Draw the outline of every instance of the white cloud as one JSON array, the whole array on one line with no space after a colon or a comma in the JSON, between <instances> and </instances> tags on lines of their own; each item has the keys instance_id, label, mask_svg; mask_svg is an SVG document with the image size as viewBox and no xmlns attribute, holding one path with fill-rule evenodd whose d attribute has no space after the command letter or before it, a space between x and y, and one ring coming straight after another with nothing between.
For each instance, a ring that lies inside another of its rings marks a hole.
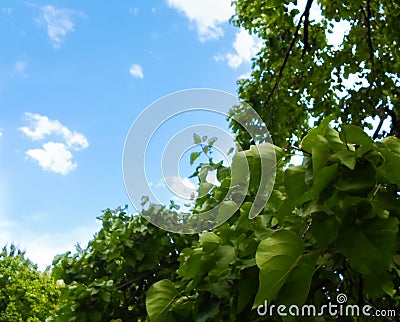
<instances>
[{"instance_id":1,"label":"white cloud","mask_svg":"<svg viewBox=\"0 0 400 322\"><path fill-rule=\"evenodd\" d=\"M236 69L244 63L250 63L252 59L262 47L262 40L258 38L258 37L254 35L250 35L246 30L242 29L236 35L235 40L233 44L234 53L228 53L225 57L230 67Z\"/></svg>"},{"instance_id":2,"label":"white cloud","mask_svg":"<svg viewBox=\"0 0 400 322\"><path fill-rule=\"evenodd\" d=\"M2 132L0 128L0 137L4 136L3 135L3 134Z\"/></svg>"},{"instance_id":3,"label":"white cloud","mask_svg":"<svg viewBox=\"0 0 400 322\"><path fill-rule=\"evenodd\" d=\"M78 165L72 161L73 155L71 151L76 151L87 148L89 146L89 142L83 134L77 132L73 132L57 120L51 120L46 116L30 113L25 113L29 126L20 127L20 131L24 133L27 137L34 141L43 140L51 136L54 137L61 137L62 142L57 142L49 141L43 144L41 148L31 149L25 152L27 156L38 162L38 163L42 169L65 175L74 170Z\"/></svg>"},{"instance_id":4,"label":"white cloud","mask_svg":"<svg viewBox=\"0 0 400 322\"><path fill-rule=\"evenodd\" d=\"M191 182L188 178L185 178L181 179L180 177L176 176L171 176L173 177L168 177L165 179L168 186L175 195L181 198L187 199L191 199L192 195L197 195L197 189L196 185Z\"/></svg>"},{"instance_id":5,"label":"white cloud","mask_svg":"<svg viewBox=\"0 0 400 322\"><path fill-rule=\"evenodd\" d=\"M133 77L142 79L144 77L143 70L142 66L141 66L137 64L132 64L129 70L130 73Z\"/></svg>"},{"instance_id":6,"label":"white cloud","mask_svg":"<svg viewBox=\"0 0 400 322\"><path fill-rule=\"evenodd\" d=\"M234 13L234 9L231 5L231 0L168 0L168 5L182 12L189 20L195 24L201 41L205 41L211 39L218 39L224 35L221 25L227 22Z\"/></svg>"},{"instance_id":7,"label":"white cloud","mask_svg":"<svg viewBox=\"0 0 400 322\"><path fill-rule=\"evenodd\" d=\"M73 157L72 153L69 151L63 143L47 142L49 143L45 143L41 149L31 149L26 152L26 156L27 155L38 162L42 169L65 175L75 169L77 165L71 161Z\"/></svg>"},{"instance_id":8,"label":"white cloud","mask_svg":"<svg viewBox=\"0 0 400 322\"><path fill-rule=\"evenodd\" d=\"M46 25L47 33L51 41L54 48L58 48L61 44L64 37L70 32L74 32L74 23L71 16L79 14L75 12L68 9L58 9L50 5L45 6L41 7L42 15L43 20Z\"/></svg>"},{"instance_id":9,"label":"white cloud","mask_svg":"<svg viewBox=\"0 0 400 322\"><path fill-rule=\"evenodd\" d=\"M61 136L65 142L68 147L75 150L86 149L89 145L87 139L81 134L77 132L73 132L66 127L57 120L50 120L47 116L43 116L38 114L30 113L25 113L26 120L30 123L30 126L24 126L19 129L28 137L33 140L41 140L51 135Z\"/></svg>"}]
</instances>

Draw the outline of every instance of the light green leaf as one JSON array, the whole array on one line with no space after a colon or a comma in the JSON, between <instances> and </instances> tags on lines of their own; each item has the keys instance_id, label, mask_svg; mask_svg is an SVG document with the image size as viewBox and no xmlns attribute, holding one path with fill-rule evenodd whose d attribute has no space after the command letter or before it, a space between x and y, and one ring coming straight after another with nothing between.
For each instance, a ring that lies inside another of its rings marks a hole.
<instances>
[{"instance_id":1,"label":"light green leaf","mask_svg":"<svg viewBox=\"0 0 400 322\"><path fill-rule=\"evenodd\" d=\"M313 199L318 198L319 194L333 182L337 175L338 164L334 164L323 168L319 171L318 176L314 178L314 182L312 188L304 194L300 201L302 203L309 201Z\"/></svg>"},{"instance_id":2,"label":"light green leaf","mask_svg":"<svg viewBox=\"0 0 400 322\"><path fill-rule=\"evenodd\" d=\"M355 152L345 149L346 150L341 150L335 153L331 158L334 159L339 159L341 163L347 167L352 170L354 170L356 163L356 156Z\"/></svg>"},{"instance_id":3,"label":"light green leaf","mask_svg":"<svg viewBox=\"0 0 400 322\"><path fill-rule=\"evenodd\" d=\"M216 141L217 141L217 137L213 137L208 140L208 144L210 147L213 146Z\"/></svg>"},{"instance_id":4,"label":"light green leaf","mask_svg":"<svg viewBox=\"0 0 400 322\"><path fill-rule=\"evenodd\" d=\"M273 233L267 238L260 243L256 253L256 261L257 265L260 269L259 279L260 283L257 295L254 303L253 308L261 304L266 300L270 302L276 298L279 291L284 284L289 274L296 265L303 251L303 246L300 240L296 234L289 230L278 230Z\"/></svg>"},{"instance_id":5,"label":"light green leaf","mask_svg":"<svg viewBox=\"0 0 400 322\"><path fill-rule=\"evenodd\" d=\"M316 142L318 142L318 135L324 136L326 132L329 127L329 122L334 119L332 118L334 117L328 117L323 120L319 126L310 130L306 136L302 139L301 144L301 148L305 151L309 153L311 153L313 147Z\"/></svg>"},{"instance_id":6,"label":"light green leaf","mask_svg":"<svg viewBox=\"0 0 400 322\"><path fill-rule=\"evenodd\" d=\"M306 167L302 166L290 166L285 172L285 185L287 194L289 198L293 201L297 200L304 195L305 192L311 188L305 183L305 179Z\"/></svg>"},{"instance_id":7,"label":"light green leaf","mask_svg":"<svg viewBox=\"0 0 400 322\"><path fill-rule=\"evenodd\" d=\"M154 322L159 321L165 321L165 318L179 293L176 289L173 283L169 279L165 279L155 283L149 288L146 299L146 309L149 315L150 321Z\"/></svg>"},{"instance_id":8,"label":"light green leaf","mask_svg":"<svg viewBox=\"0 0 400 322\"><path fill-rule=\"evenodd\" d=\"M239 208L239 206L233 201L229 200L221 203L219 209L218 214L216 218L217 223L222 223L229 219Z\"/></svg>"},{"instance_id":9,"label":"light green leaf","mask_svg":"<svg viewBox=\"0 0 400 322\"><path fill-rule=\"evenodd\" d=\"M357 155L360 156L367 152L373 148L373 141L360 127L353 125L344 125L340 134L340 137L344 143L350 143L358 145L359 147L356 151Z\"/></svg>"},{"instance_id":10,"label":"light green leaf","mask_svg":"<svg viewBox=\"0 0 400 322\"><path fill-rule=\"evenodd\" d=\"M221 238L219 236L212 232L204 232L199 235L199 240L201 244L208 243L214 243L218 244L221 242Z\"/></svg>"},{"instance_id":11,"label":"light green leaf","mask_svg":"<svg viewBox=\"0 0 400 322\"><path fill-rule=\"evenodd\" d=\"M310 254L302 255L299 259L297 264L290 273L285 283L279 292L277 300L278 304L295 305L302 305L307 298L310 288L312 278L315 271L315 266L318 256L317 254L311 253Z\"/></svg>"},{"instance_id":12,"label":"light green leaf","mask_svg":"<svg viewBox=\"0 0 400 322\"><path fill-rule=\"evenodd\" d=\"M199 135L195 134L193 134L193 139L195 144L199 144L201 143L201 139Z\"/></svg>"},{"instance_id":13,"label":"light green leaf","mask_svg":"<svg viewBox=\"0 0 400 322\"><path fill-rule=\"evenodd\" d=\"M193 152L192 154L191 152L190 159L190 165L194 165L193 164L195 161L201 154L200 152Z\"/></svg>"}]
</instances>

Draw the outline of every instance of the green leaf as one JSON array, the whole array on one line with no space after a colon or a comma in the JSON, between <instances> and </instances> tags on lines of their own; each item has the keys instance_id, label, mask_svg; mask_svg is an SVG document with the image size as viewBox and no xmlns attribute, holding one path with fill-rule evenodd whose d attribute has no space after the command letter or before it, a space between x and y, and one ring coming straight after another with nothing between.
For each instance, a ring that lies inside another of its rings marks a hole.
<instances>
[{"instance_id":1,"label":"green leaf","mask_svg":"<svg viewBox=\"0 0 400 322\"><path fill-rule=\"evenodd\" d=\"M400 156L400 139L396 137L392 136L390 136L382 140L382 143L393 153L399 156Z\"/></svg>"},{"instance_id":2,"label":"green leaf","mask_svg":"<svg viewBox=\"0 0 400 322\"><path fill-rule=\"evenodd\" d=\"M314 178L314 182L311 189L305 193L302 197L299 202L303 203L310 200L318 198L321 192L329 186L330 186L332 182L336 179L337 174L338 164L334 164L323 168L319 171L318 176Z\"/></svg>"},{"instance_id":3,"label":"green leaf","mask_svg":"<svg viewBox=\"0 0 400 322\"><path fill-rule=\"evenodd\" d=\"M201 154L200 152L193 152L192 154L191 152L190 159L190 165L194 165L193 164L195 161Z\"/></svg>"},{"instance_id":4,"label":"green leaf","mask_svg":"<svg viewBox=\"0 0 400 322\"><path fill-rule=\"evenodd\" d=\"M313 146L311 150L312 155L313 175L316 176L321 168L323 168L331 153L331 149L327 140L323 137L319 135L318 135L317 139Z\"/></svg>"},{"instance_id":5,"label":"green leaf","mask_svg":"<svg viewBox=\"0 0 400 322\"><path fill-rule=\"evenodd\" d=\"M217 217L216 218L217 223L222 223L229 219L229 218L233 216L233 215L239 208L239 207L234 201L230 200L229 200L221 203L219 208Z\"/></svg>"},{"instance_id":6,"label":"green leaf","mask_svg":"<svg viewBox=\"0 0 400 322\"><path fill-rule=\"evenodd\" d=\"M199 240L201 244L208 243L215 243L219 244L221 242L221 238L219 236L212 232L204 232L199 235Z\"/></svg>"},{"instance_id":7,"label":"green leaf","mask_svg":"<svg viewBox=\"0 0 400 322\"><path fill-rule=\"evenodd\" d=\"M176 289L173 283L169 279L165 279L155 283L149 288L146 299L146 309L149 315L150 321L154 322L159 321L165 321L165 318L179 293Z\"/></svg>"},{"instance_id":8,"label":"green leaf","mask_svg":"<svg viewBox=\"0 0 400 322\"><path fill-rule=\"evenodd\" d=\"M305 183L305 179L306 167L302 166L290 166L285 172L285 186L288 197L293 201L297 200L304 195L305 192L311 188Z\"/></svg>"},{"instance_id":9,"label":"green leaf","mask_svg":"<svg viewBox=\"0 0 400 322\"><path fill-rule=\"evenodd\" d=\"M217 141L217 137L213 137L208 140L208 144L210 147L213 146L216 141Z\"/></svg>"},{"instance_id":10,"label":"green leaf","mask_svg":"<svg viewBox=\"0 0 400 322\"><path fill-rule=\"evenodd\" d=\"M396 247L396 237L398 229L398 219L391 217L384 219L373 218L366 221L361 225L345 227L339 232L337 247L339 251L343 253L348 259L351 265L357 272L367 274L377 274L391 267Z\"/></svg>"},{"instance_id":11,"label":"green leaf","mask_svg":"<svg viewBox=\"0 0 400 322\"><path fill-rule=\"evenodd\" d=\"M255 293L258 288L258 281L257 274L258 276L258 271L256 267L251 268L242 270L240 273L240 277L238 283L239 283L238 298L237 304L236 313L242 312L245 307L249 304L252 297L254 297Z\"/></svg>"},{"instance_id":12,"label":"green leaf","mask_svg":"<svg viewBox=\"0 0 400 322\"><path fill-rule=\"evenodd\" d=\"M193 139L195 144L199 144L201 143L201 139L199 135L195 134L193 134Z\"/></svg>"},{"instance_id":13,"label":"green leaf","mask_svg":"<svg viewBox=\"0 0 400 322\"><path fill-rule=\"evenodd\" d=\"M353 125L344 125L340 134L340 137L344 143L350 143L358 145L359 147L356 151L357 155L360 156L367 152L373 148L373 141L360 127Z\"/></svg>"},{"instance_id":14,"label":"green leaf","mask_svg":"<svg viewBox=\"0 0 400 322\"><path fill-rule=\"evenodd\" d=\"M267 238L260 243L256 253L256 262L260 270L259 278L260 284L253 307L254 308L264 303L266 299L269 303L276 298L279 291L284 284L288 276L296 265L303 251L303 246L300 240L296 234L289 230L278 230L273 233Z\"/></svg>"},{"instance_id":15,"label":"green leaf","mask_svg":"<svg viewBox=\"0 0 400 322\"><path fill-rule=\"evenodd\" d=\"M356 163L356 156L355 152L348 150L341 150L333 154L331 158L334 159L339 159L341 163L347 167L352 170L354 170Z\"/></svg>"},{"instance_id":16,"label":"green leaf","mask_svg":"<svg viewBox=\"0 0 400 322\"><path fill-rule=\"evenodd\" d=\"M322 212L318 212L312 215L311 232L315 239L316 239L316 243L318 248L324 248L328 246L333 240L335 240L338 234L339 226L339 222L336 217L337 216L327 214Z\"/></svg>"},{"instance_id":17,"label":"green leaf","mask_svg":"<svg viewBox=\"0 0 400 322\"><path fill-rule=\"evenodd\" d=\"M323 120L319 126L310 130L306 136L302 139L301 144L301 148L305 151L309 153L312 153L312 149L315 144L319 141L318 137L319 135L324 136L324 135L329 127L329 122L333 120L333 117L328 117Z\"/></svg>"},{"instance_id":18,"label":"green leaf","mask_svg":"<svg viewBox=\"0 0 400 322\"><path fill-rule=\"evenodd\" d=\"M299 259L297 264L290 273L285 283L279 292L277 300L278 304L285 304L288 306L292 305L296 305L300 306L306 301L310 288L311 283L315 270L315 266L318 256L317 254L311 253L310 254L302 255Z\"/></svg>"},{"instance_id":19,"label":"green leaf","mask_svg":"<svg viewBox=\"0 0 400 322\"><path fill-rule=\"evenodd\" d=\"M385 160L385 161L378 169L378 175L384 178L386 182L393 183L397 185L400 189L400 166L399 168L400 160L400 155L396 151L394 144L395 141L389 141L391 145L392 150L391 150L385 146L385 147L379 149Z\"/></svg>"},{"instance_id":20,"label":"green leaf","mask_svg":"<svg viewBox=\"0 0 400 322\"><path fill-rule=\"evenodd\" d=\"M376 171L374 166L370 162L367 161L357 164L354 170L350 170L346 168L343 168L337 181L334 186L340 191L356 196L367 196L371 189L375 186L376 182Z\"/></svg>"},{"instance_id":21,"label":"green leaf","mask_svg":"<svg viewBox=\"0 0 400 322\"><path fill-rule=\"evenodd\" d=\"M147 196L142 196L141 199L141 206L143 206L149 201L149 197Z\"/></svg>"}]
</instances>

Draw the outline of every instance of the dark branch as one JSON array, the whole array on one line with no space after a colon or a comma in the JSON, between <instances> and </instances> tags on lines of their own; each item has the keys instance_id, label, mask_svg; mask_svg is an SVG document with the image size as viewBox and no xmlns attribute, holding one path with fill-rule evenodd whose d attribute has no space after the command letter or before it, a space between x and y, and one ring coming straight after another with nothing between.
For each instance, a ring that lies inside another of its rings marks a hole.
<instances>
[{"instance_id":1,"label":"dark branch","mask_svg":"<svg viewBox=\"0 0 400 322\"><path fill-rule=\"evenodd\" d=\"M372 41L371 22L371 13L370 0L367 0L367 12L366 14L364 8L361 7L361 10L365 19L365 21L367 29L367 41L370 53L370 59L372 64L374 64L374 51Z\"/></svg>"},{"instance_id":2,"label":"dark branch","mask_svg":"<svg viewBox=\"0 0 400 322\"><path fill-rule=\"evenodd\" d=\"M281 67L273 88L266 101L265 104L267 106L270 100L274 94L277 89L279 85L280 80L283 74L283 72L290 57L290 55L293 49L298 38L299 31L303 20L306 16L308 17L311 6L313 2L313 0L307 0L307 3L304 11L300 18L295 31L292 37L292 40L288 49L285 55L285 57L283 63Z\"/></svg>"},{"instance_id":3,"label":"dark branch","mask_svg":"<svg viewBox=\"0 0 400 322\"><path fill-rule=\"evenodd\" d=\"M387 117L386 112L385 114L385 109L384 105L381 105L380 110L380 116L379 114L380 120L378 126L373 135L373 139L376 140L382 127L384 121Z\"/></svg>"},{"instance_id":4,"label":"dark branch","mask_svg":"<svg viewBox=\"0 0 400 322\"><path fill-rule=\"evenodd\" d=\"M397 137L400 137L400 122L397 117L397 114L392 110L390 110L386 105L385 111L391 118L392 119L391 130L390 135L393 135Z\"/></svg>"},{"instance_id":5,"label":"dark branch","mask_svg":"<svg viewBox=\"0 0 400 322\"><path fill-rule=\"evenodd\" d=\"M304 30L303 45L303 49L302 58L309 49L310 48L308 38L309 40L309 29L308 31L309 25L309 16L310 10L312 3L312 1L309 1L306 6L304 13L304 19L305 17L304 26Z\"/></svg>"}]
</instances>

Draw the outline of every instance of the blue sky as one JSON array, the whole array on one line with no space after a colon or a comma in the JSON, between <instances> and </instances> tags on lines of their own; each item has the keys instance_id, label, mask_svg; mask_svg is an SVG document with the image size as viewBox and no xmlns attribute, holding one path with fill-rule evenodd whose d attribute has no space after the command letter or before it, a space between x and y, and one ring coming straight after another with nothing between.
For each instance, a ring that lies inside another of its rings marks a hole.
<instances>
[{"instance_id":1,"label":"blue sky","mask_svg":"<svg viewBox=\"0 0 400 322\"><path fill-rule=\"evenodd\" d=\"M112 208L129 203L122 179L121 160L125 138L134 119L146 106L167 94L183 89L202 87L219 89L235 94L237 79L250 71L250 57L255 54L259 45L258 40L227 23L233 11L228 0L187 1L189 0L129 1L34 1L0 0L0 170L0 245L13 242L26 250L28 256L42 268L51 263L54 255L73 249L75 242L86 243L99 228L96 218L104 208Z\"/></svg>"}]
</instances>

